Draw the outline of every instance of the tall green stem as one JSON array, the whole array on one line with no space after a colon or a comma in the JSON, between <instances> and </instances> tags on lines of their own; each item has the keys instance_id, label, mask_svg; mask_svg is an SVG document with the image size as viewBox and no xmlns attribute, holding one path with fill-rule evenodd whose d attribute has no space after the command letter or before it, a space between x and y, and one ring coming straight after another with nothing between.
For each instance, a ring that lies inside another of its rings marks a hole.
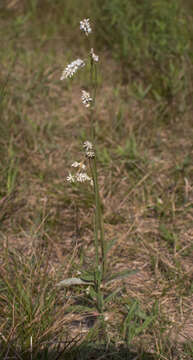
<instances>
[{"instance_id":1,"label":"tall green stem","mask_svg":"<svg viewBox=\"0 0 193 360\"><path fill-rule=\"evenodd\" d=\"M98 260L98 247L99 243L98 238L98 234L100 231L100 244L102 260L102 272L103 276L101 277L104 277L106 272L106 245L104 235L104 230L102 213L102 209L99 191L98 180L97 173L96 158L92 159L90 159L90 164L94 183L95 203L95 241L96 257Z\"/></svg>"},{"instance_id":2,"label":"tall green stem","mask_svg":"<svg viewBox=\"0 0 193 360\"><path fill-rule=\"evenodd\" d=\"M102 261L102 272L103 276L101 277L104 277L106 272L106 249L104 235L104 230L102 214L102 210L98 184L97 171L96 158L90 160L90 164L93 178L94 185L95 199L95 241L96 259L97 267L99 264L99 255L98 250L99 244L98 235L100 231L100 242ZM94 110L96 97L97 85L97 67L94 63L94 62L91 56L91 61L90 66L91 64L90 75L90 79L92 90L92 97L93 101L91 110L90 115L91 137L93 143L95 144L95 135L94 114Z\"/></svg>"}]
</instances>

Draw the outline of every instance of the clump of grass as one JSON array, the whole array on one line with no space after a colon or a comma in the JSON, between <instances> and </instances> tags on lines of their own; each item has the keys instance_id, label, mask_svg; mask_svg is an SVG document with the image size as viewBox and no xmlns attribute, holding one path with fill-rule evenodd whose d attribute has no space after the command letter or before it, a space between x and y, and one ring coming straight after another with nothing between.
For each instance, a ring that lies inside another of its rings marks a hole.
<instances>
[{"instance_id":1,"label":"clump of grass","mask_svg":"<svg viewBox=\"0 0 193 360\"><path fill-rule=\"evenodd\" d=\"M5 358L9 355L17 356L19 353L23 360L32 351L31 358L35 358L37 353L45 348L44 344L46 343L46 349L57 336L57 345L64 335L65 331L64 323L57 305L59 298L55 288L53 286L52 279L48 276L49 256L45 257L42 251L41 254L40 248L32 251L26 258L22 253L13 249L12 250L6 245L2 250L4 261L1 267L0 284L0 307L1 329L0 335L1 351L1 359ZM66 305L64 304L63 311Z\"/></svg>"}]
</instances>

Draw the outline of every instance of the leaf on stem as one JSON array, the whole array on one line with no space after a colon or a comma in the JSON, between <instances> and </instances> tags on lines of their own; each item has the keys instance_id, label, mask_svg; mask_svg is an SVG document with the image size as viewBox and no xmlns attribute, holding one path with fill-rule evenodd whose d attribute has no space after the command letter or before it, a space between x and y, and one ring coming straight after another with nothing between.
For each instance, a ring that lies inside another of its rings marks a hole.
<instances>
[{"instance_id":1,"label":"leaf on stem","mask_svg":"<svg viewBox=\"0 0 193 360\"><path fill-rule=\"evenodd\" d=\"M135 274L140 271L138 269L132 270L126 269L126 270L113 274L105 279L105 283L107 284L114 281L115 280L122 279L128 276Z\"/></svg>"},{"instance_id":2,"label":"leaf on stem","mask_svg":"<svg viewBox=\"0 0 193 360\"><path fill-rule=\"evenodd\" d=\"M93 283L94 282L85 280L78 278L68 278L66 279L65 279L56 284L56 286L61 287L68 287L76 285L84 285L88 286L89 285L93 285Z\"/></svg>"}]
</instances>

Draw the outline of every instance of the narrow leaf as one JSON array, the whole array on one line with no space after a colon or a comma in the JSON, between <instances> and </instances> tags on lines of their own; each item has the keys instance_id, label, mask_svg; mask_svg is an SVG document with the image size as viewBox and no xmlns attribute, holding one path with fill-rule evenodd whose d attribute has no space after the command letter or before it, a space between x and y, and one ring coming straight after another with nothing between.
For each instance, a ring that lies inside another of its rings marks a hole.
<instances>
[{"instance_id":1,"label":"narrow leaf","mask_svg":"<svg viewBox=\"0 0 193 360\"><path fill-rule=\"evenodd\" d=\"M117 289L106 297L104 301L105 303L106 304L110 302L111 300L112 299L116 296L117 292L118 294L121 289L122 288L120 288Z\"/></svg>"},{"instance_id":2,"label":"narrow leaf","mask_svg":"<svg viewBox=\"0 0 193 360\"><path fill-rule=\"evenodd\" d=\"M113 281L113 280L122 279L126 277L137 273L138 272L140 271L138 269L132 270L126 269L128 270L121 271L123 272L118 272L114 274L113 274L109 277L106 279L105 278L105 283L109 283Z\"/></svg>"},{"instance_id":3,"label":"narrow leaf","mask_svg":"<svg viewBox=\"0 0 193 360\"><path fill-rule=\"evenodd\" d=\"M88 282L92 282L93 283L95 279L95 275L93 271L92 272L86 271L84 272L82 272L80 278L82 280L88 283Z\"/></svg>"},{"instance_id":4,"label":"narrow leaf","mask_svg":"<svg viewBox=\"0 0 193 360\"><path fill-rule=\"evenodd\" d=\"M106 249L106 253L108 253L117 241L117 239L113 239L107 243Z\"/></svg>"},{"instance_id":5,"label":"narrow leaf","mask_svg":"<svg viewBox=\"0 0 193 360\"><path fill-rule=\"evenodd\" d=\"M89 285L94 283L92 282L86 281L79 278L70 278L63 280L56 284L56 286L61 287L67 287L77 285Z\"/></svg>"}]
</instances>

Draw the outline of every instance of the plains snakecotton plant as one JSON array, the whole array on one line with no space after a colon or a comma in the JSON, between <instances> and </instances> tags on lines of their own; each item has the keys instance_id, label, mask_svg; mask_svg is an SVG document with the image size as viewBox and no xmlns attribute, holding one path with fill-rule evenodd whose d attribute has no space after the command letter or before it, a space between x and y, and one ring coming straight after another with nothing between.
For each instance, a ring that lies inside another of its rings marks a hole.
<instances>
[{"instance_id":1,"label":"plains snakecotton plant","mask_svg":"<svg viewBox=\"0 0 193 360\"><path fill-rule=\"evenodd\" d=\"M101 313L103 312L106 304L118 293L120 289L118 289L109 295L104 297L101 285L114 281L135 272L128 269L119 273L113 274L107 272L107 252L115 242L113 241L106 243L104 235L104 227L98 181L97 168L96 142L94 116L96 96L97 86L97 65L99 61L99 56L94 53L94 49L89 46L88 58L85 60L78 58L66 66L61 76L61 80L66 80L72 77L90 61L90 92L83 89L81 91L80 98L84 106L88 109L88 113L90 124L90 139L83 143L84 157L80 162L76 161L72 163L73 171L69 172L66 180L71 183L86 183L93 188L95 201L94 224L94 236L95 258L95 267L87 271L80 271L80 276L66 279L57 284L58 286L89 285L89 290L87 293L94 307ZM92 32L89 19L80 20L80 29L88 38ZM89 170L89 174L87 171L87 166Z\"/></svg>"}]
</instances>

